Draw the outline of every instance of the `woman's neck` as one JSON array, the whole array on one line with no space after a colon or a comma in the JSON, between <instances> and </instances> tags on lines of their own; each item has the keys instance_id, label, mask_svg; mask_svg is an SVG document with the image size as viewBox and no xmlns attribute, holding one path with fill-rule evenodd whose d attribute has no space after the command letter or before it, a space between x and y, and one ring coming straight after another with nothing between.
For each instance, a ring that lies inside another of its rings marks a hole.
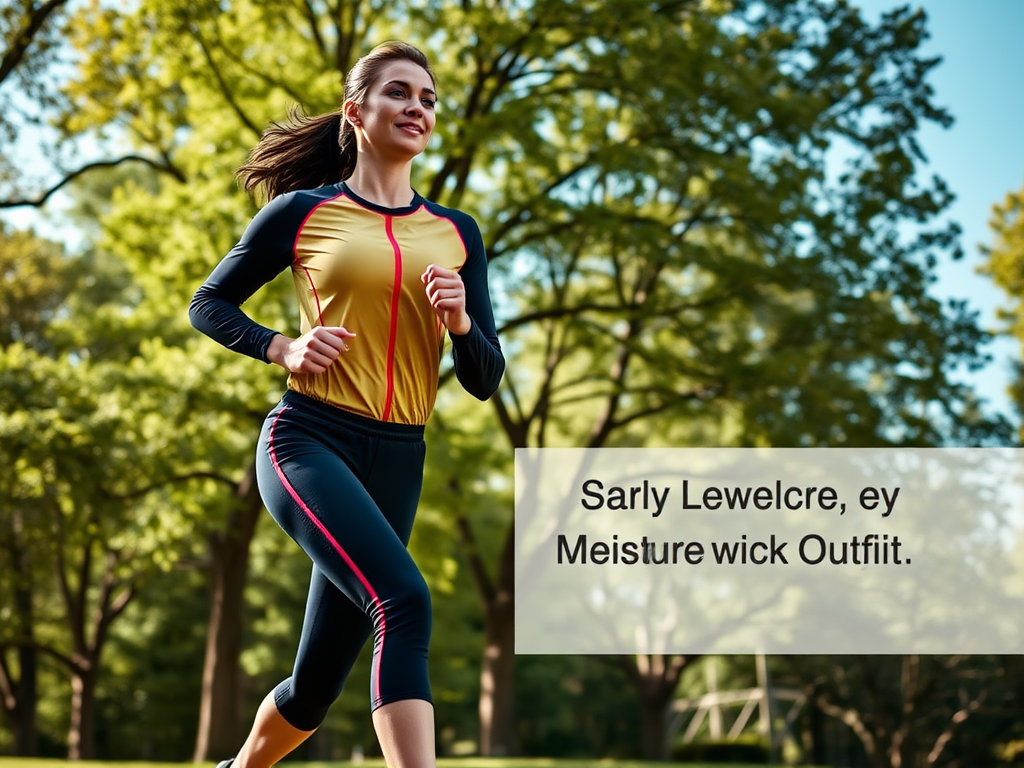
<instances>
[{"instance_id":1,"label":"woman's neck","mask_svg":"<svg viewBox=\"0 0 1024 768\"><path fill-rule=\"evenodd\" d=\"M363 162L364 158L360 158L352 174L346 181L350 189L362 199L389 208L398 208L410 205L413 199L413 192L410 179L411 163L404 163L399 166L391 166L367 162Z\"/></svg>"}]
</instances>

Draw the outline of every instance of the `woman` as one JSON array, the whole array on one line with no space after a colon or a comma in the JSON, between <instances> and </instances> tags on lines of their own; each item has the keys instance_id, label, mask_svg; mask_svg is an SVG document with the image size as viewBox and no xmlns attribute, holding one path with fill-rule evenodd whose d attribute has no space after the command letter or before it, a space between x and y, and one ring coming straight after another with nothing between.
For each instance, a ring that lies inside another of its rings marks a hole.
<instances>
[{"instance_id":1,"label":"woman","mask_svg":"<svg viewBox=\"0 0 1024 768\"><path fill-rule=\"evenodd\" d=\"M389 767L434 766L434 727L427 668L431 600L422 577L406 549L421 488L424 453L423 428L434 404L445 330L451 336L456 375L466 390L483 400L495 392L504 370L486 282L486 261L479 229L471 217L421 198L410 186L411 162L424 149L434 126L435 83L424 54L404 43L384 43L357 62L347 74L341 110L269 128L239 173L249 191L263 186L271 199L195 295L189 312L194 326L227 347L289 370L287 392L266 419L258 444L257 471L261 496L275 520L309 555L314 564L302 633L292 674L262 701L250 735L233 761L235 768L269 768L311 735L321 723L372 630L374 637L371 688L372 720ZM291 268L300 307L302 334L296 340L253 322L238 307L284 268Z\"/></svg>"}]
</instances>

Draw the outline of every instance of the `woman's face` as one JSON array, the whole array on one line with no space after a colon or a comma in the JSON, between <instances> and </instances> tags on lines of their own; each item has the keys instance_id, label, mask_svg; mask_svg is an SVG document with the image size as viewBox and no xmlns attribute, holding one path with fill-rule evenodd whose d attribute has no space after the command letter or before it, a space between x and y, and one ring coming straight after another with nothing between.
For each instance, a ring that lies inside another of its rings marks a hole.
<instances>
[{"instance_id":1,"label":"woman's face","mask_svg":"<svg viewBox=\"0 0 1024 768\"><path fill-rule=\"evenodd\" d=\"M361 149L373 151L383 157L410 159L425 149L435 123L434 107L436 96L432 79L424 69L409 60L398 60L387 63L374 83L367 91L362 104L346 103L346 115L353 124Z\"/></svg>"}]
</instances>

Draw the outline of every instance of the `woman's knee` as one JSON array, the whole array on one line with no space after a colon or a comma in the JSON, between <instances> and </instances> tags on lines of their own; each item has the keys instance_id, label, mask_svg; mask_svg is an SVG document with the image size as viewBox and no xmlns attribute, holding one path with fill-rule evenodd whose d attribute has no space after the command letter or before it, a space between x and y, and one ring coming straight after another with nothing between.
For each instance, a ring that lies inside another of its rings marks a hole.
<instances>
[{"instance_id":1,"label":"woman's knee","mask_svg":"<svg viewBox=\"0 0 1024 768\"><path fill-rule=\"evenodd\" d=\"M304 685L301 676L287 678L274 689L274 701L279 713L287 723L298 730L309 731L317 729L326 717L331 706L340 693L340 689L333 686L325 686L307 681Z\"/></svg>"},{"instance_id":2,"label":"woman's knee","mask_svg":"<svg viewBox=\"0 0 1024 768\"><path fill-rule=\"evenodd\" d=\"M432 612L431 598L428 586L420 573L416 571L392 586L388 594L382 597L378 609L381 613L390 630L405 625L411 625L424 628L429 634Z\"/></svg>"}]
</instances>

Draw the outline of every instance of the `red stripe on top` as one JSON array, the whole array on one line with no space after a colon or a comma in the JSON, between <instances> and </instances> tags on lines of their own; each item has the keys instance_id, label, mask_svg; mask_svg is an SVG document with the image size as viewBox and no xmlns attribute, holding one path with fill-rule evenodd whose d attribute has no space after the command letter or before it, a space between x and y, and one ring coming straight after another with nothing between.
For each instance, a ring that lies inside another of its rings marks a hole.
<instances>
[{"instance_id":1,"label":"red stripe on top","mask_svg":"<svg viewBox=\"0 0 1024 768\"><path fill-rule=\"evenodd\" d=\"M324 324L322 316L322 311L318 294L311 275L308 269L302 264L301 267L305 273L315 300L317 309L317 320L322 327Z\"/></svg>"},{"instance_id":2,"label":"red stripe on top","mask_svg":"<svg viewBox=\"0 0 1024 768\"><path fill-rule=\"evenodd\" d=\"M375 700L380 694L380 674L381 658L383 653L386 625L384 609L381 601L365 576L350 557L302 499L285 475L278 461L274 444L274 435L278 421L288 408L284 408L276 417L271 427L268 440L269 453L274 469L282 484L294 501L320 531L358 579L372 599L377 613L380 617L380 646L375 655L376 668L372 685L371 694Z\"/></svg>"},{"instance_id":3,"label":"red stripe on top","mask_svg":"<svg viewBox=\"0 0 1024 768\"><path fill-rule=\"evenodd\" d=\"M297 249L298 244L302 231L309 220L318 209L322 206L344 196L344 192L340 192L333 197L329 198L318 203L309 211L298 228L293 245L293 263L298 260Z\"/></svg>"},{"instance_id":4,"label":"red stripe on top","mask_svg":"<svg viewBox=\"0 0 1024 768\"><path fill-rule=\"evenodd\" d=\"M386 368L386 395L382 418L383 421L389 421L394 393L394 360L397 332L399 303L402 279L402 263L400 247L393 233L393 217L385 215L385 224L387 236L392 245L395 257L394 282L392 295L390 324Z\"/></svg>"},{"instance_id":5,"label":"red stripe on top","mask_svg":"<svg viewBox=\"0 0 1024 768\"><path fill-rule=\"evenodd\" d=\"M293 265L298 263L297 247L303 230L308 221L321 206L343 197L345 193L341 192L340 193L317 204L309 211L298 228L293 245ZM317 308L317 318L320 325L323 326L322 312L318 294L308 269L303 264L302 267L313 292Z\"/></svg>"}]
</instances>

